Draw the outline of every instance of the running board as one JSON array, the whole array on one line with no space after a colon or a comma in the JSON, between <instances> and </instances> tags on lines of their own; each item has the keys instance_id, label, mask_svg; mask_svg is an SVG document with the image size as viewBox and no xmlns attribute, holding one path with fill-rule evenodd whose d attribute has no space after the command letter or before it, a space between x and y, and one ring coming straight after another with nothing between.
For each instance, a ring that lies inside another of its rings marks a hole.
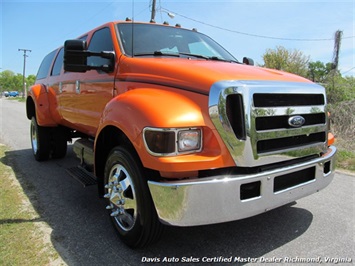
<instances>
[{"instance_id":1,"label":"running board","mask_svg":"<svg viewBox=\"0 0 355 266\"><path fill-rule=\"evenodd\" d=\"M98 184L97 183L97 180L95 176L91 173L85 169L81 166L77 166L77 167L68 168L67 171L69 175L70 175L79 182L85 187Z\"/></svg>"}]
</instances>

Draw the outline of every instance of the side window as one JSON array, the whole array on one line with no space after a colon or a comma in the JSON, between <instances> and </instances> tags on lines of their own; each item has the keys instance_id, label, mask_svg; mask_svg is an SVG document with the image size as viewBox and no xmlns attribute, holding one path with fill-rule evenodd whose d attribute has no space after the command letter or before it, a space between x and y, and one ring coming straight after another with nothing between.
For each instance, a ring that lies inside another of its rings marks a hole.
<instances>
[{"instance_id":1,"label":"side window","mask_svg":"<svg viewBox=\"0 0 355 266\"><path fill-rule=\"evenodd\" d=\"M60 75L60 74L63 64L64 49L62 47L58 54L56 59L55 60L51 75L54 76Z\"/></svg>"},{"instance_id":2,"label":"side window","mask_svg":"<svg viewBox=\"0 0 355 266\"><path fill-rule=\"evenodd\" d=\"M57 51L57 49L46 56L43 60L39 68L36 79L38 80L41 79L46 78L49 73L50 67L55 55Z\"/></svg>"},{"instance_id":3,"label":"side window","mask_svg":"<svg viewBox=\"0 0 355 266\"><path fill-rule=\"evenodd\" d=\"M94 33L89 44L88 50L94 52L109 51L113 51L113 44L111 34L109 28L104 28L99 30ZM96 66L107 65L109 62L109 60L97 56L93 56L88 58L88 65L92 66Z\"/></svg>"}]
</instances>

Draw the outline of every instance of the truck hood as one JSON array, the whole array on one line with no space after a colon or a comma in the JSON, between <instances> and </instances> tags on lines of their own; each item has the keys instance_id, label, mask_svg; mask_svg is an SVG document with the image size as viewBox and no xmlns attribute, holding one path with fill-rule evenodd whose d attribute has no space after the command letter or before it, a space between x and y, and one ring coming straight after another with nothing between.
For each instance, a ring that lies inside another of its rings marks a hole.
<instances>
[{"instance_id":1,"label":"truck hood","mask_svg":"<svg viewBox=\"0 0 355 266\"><path fill-rule=\"evenodd\" d=\"M230 80L257 80L299 82L305 82L309 83L310 81L299 76L284 72L275 70L236 63L208 60L202 60L198 59L157 57L152 58L142 57L133 57L135 58L124 57L119 64L119 72L118 79L122 81L132 81L166 86L188 90L208 95L211 86L216 82Z\"/></svg>"}]
</instances>

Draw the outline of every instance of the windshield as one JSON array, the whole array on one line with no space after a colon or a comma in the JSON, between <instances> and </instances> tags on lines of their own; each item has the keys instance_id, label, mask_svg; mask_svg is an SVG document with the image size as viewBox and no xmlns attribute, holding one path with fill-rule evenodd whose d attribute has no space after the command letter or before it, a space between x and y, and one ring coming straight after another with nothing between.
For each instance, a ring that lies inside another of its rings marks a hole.
<instances>
[{"instance_id":1,"label":"windshield","mask_svg":"<svg viewBox=\"0 0 355 266\"><path fill-rule=\"evenodd\" d=\"M197 32L175 27L152 24L141 24L124 23L120 24L117 24L117 27L121 41L122 46L126 55L133 56L156 55L184 56L209 59L216 59L228 61L237 61L233 56L217 43L207 36ZM134 42L132 46L132 34ZM132 32L132 24L133 26L133 35Z\"/></svg>"}]
</instances>

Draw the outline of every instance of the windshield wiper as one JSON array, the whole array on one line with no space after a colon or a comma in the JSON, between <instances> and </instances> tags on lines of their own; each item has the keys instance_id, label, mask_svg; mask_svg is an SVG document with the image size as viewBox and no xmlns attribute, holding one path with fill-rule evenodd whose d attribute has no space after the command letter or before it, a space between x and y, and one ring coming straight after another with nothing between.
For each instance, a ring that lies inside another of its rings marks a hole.
<instances>
[{"instance_id":1,"label":"windshield wiper","mask_svg":"<svg viewBox=\"0 0 355 266\"><path fill-rule=\"evenodd\" d=\"M230 62L239 63L238 61L234 60L228 60L215 56L207 56L199 54L185 53L186 52L172 53L159 51L156 51L152 52L136 53L132 56L167 56L180 57L180 55L184 55L185 56L198 58L208 60L213 60L217 61Z\"/></svg>"},{"instance_id":2,"label":"windshield wiper","mask_svg":"<svg viewBox=\"0 0 355 266\"><path fill-rule=\"evenodd\" d=\"M156 51L152 52L138 53L132 54L135 56L170 56L179 57L181 56L177 53L171 53L159 51Z\"/></svg>"},{"instance_id":3,"label":"windshield wiper","mask_svg":"<svg viewBox=\"0 0 355 266\"><path fill-rule=\"evenodd\" d=\"M225 59L215 56L207 56L199 54L194 54L188 53L180 52L178 53L182 55L189 56L203 59L210 60L220 61L227 62L231 62L238 63L238 61L234 60L229 60Z\"/></svg>"},{"instance_id":4,"label":"windshield wiper","mask_svg":"<svg viewBox=\"0 0 355 266\"><path fill-rule=\"evenodd\" d=\"M212 56L208 58L211 60L214 60L219 61L233 63L239 63L238 61L234 60L230 60L224 59L216 56Z\"/></svg>"},{"instance_id":5,"label":"windshield wiper","mask_svg":"<svg viewBox=\"0 0 355 266\"><path fill-rule=\"evenodd\" d=\"M204 59L209 60L209 57L202 55L198 54L194 54L182 52L179 52L180 55L182 55L194 57Z\"/></svg>"}]
</instances>

